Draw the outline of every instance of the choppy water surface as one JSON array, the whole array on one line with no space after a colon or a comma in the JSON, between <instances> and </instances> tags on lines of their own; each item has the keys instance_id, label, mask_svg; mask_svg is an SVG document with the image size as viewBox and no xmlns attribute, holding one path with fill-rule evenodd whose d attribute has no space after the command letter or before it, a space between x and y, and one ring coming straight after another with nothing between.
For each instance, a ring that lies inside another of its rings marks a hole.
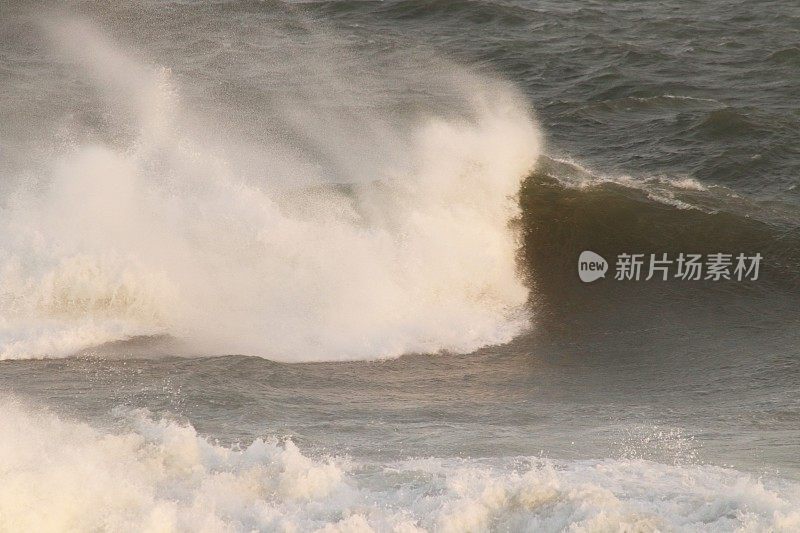
<instances>
[{"instance_id":1,"label":"choppy water surface","mask_svg":"<svg viewBox=\"0 0 800 533\"><path fill-rule=\"evenodd\" d=\"M0 530L327 530L331 531L796 530L800 527L800 221L799 164L800 11L790 2L628 3L492 1L160 2L133 0L116 4L16 2L0 5L0 387ZM613 260L620 253L761 253L765 259L757 281L578 281L576 259L587 248Z\"/></svg>"}]
</instances>

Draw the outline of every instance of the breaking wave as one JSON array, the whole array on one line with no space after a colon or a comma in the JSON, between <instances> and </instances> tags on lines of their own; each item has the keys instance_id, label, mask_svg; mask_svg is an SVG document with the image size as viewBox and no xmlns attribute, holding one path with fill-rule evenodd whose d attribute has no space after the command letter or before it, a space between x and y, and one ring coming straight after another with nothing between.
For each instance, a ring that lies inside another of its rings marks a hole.
<instances>
[{"instance_id":1,"label":"breaking wave","mask_svg":"<svg viewBox=\"0 0 800 533\"><path fill-rule=\"evenodd\" d=\"M496 459L414 459L391 463L356 462L344 457L306 455L289 439L261 438L246 446L221 446L201 437L191 425L152 417L147 411L117 409L118 430L110 431L60 419L46 411L30 412L11 399L0 416L0 425L16 429L0 433L0 469L5 475L0 490L0 529L58 531L66 530L163 531L188 530L221 531L279 530L286 531L464 531L511 530L517 531L610 530L665 531L796 530L800 525L800 488L793 482L761 479L726 468L686 464L667 465L640 459L560 461L531 457Z\"/></svg>"},{"instance_id":2,"label":"breaking wave","mask_svg":"<svg viewBox=\"0 0 800 533\"><path fill-rule=\"evenodd\" d=\"M60 19L48 29L68 64L78 64L103 119L73 125L67 142L5 183L0 208L0 359L63 357L78 353L109 355L119 342L141 337L169 340L169 352L180 355L246 354L288 362L392 358L407 353L465 352L508 341L529 328L532 312L543 302L563 307L568 289L576 284L574 258L586 248L611 257L618 253L759 252L766 258L760 292L774 285L794 292L800 285L800 222L791 203L757 201L719 184L700 182L688 176L629 176L596 172L568 158L541 157L541 135L525 99L509 84L415 52L367 58L323 33L312 33L304 48L280 42L284 54L267 67L285 77L281 86L260 88L262 101L226 104L224 95L206 95L205 103L222 110L206 114L183 92L203 93L187 80L124 51L88 24Z\"/></svg>"},{"instance_id":3,"label":"breaking wave","mask_svg":"<svg viewBox=\"0 0 800 533\"><path fill-rule=\"evenodd\" d=\"M414 83L455 87L444 106L407 115L385 108L383 99L359 76L326 68L326 79L313 79L313 54L288 51L286 61L293 86L312 87L302 98L275 97L273 113L264 117L276 126L254 147L235 139L236 124L214 123L218 136L203 130L203 120L182 99L179 83L168 69L151 67L126 54L88 24L61 20L49 29L60 50L81 67L106 106L114 140L75 143L60 150L33 179L17 180L17 188L8 194L0 216L0 358L60 357L107 343L139 336L165 335L182 341L184 353L240 353L287 361L330 360L389 357L411 352L469 352L483 345L506 342L526 328L529 319L523 306L529 294L514 264L518 243L509 223L520 213L514 196L539 155L540 135L524 100L507 84L448 65L417 66ZM404 83L389 65L369 65L374 79L402 93ZM326 54L324 40L315 53Z\"/></svg>"}]
</instances>

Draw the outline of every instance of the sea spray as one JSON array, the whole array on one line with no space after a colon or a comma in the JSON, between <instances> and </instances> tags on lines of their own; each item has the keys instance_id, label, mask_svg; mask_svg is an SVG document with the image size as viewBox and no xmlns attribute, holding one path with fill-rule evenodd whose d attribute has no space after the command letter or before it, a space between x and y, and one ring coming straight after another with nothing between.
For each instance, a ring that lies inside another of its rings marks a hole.
<instances>
[{"instance_id":1,"label":"sea spray","mask_svg":"<svg viewBox=\"0 0 800 533\"><path fill-rule=\"evenodd\" d=\"M115 409L120 431L110 432L60 418L51 413L25 407L12 398L5 398L0 424L16 431L0 433L0 471L5 472L0 489L0 529L9 530L220 531L285 530L290 531L466 531L656 530L729 531L735 529L793 531L800 527L800 493L795 482L757 478L731 469L690 464L671 466L640 459L559 461L536 457L485 459L411 459L385 463L359 462L336 456L316 456L304 453L289 439L260 438L241 446L224 446L202 437L192 425L155 417L143 409Z\"/></svg>"},{"instance_id":2,"label":"sea spray","mask_svg":"<svg viewBox=\"0 0 800 533\"><path fill-rule=\"evenodd\" d=\"M274 98L276 131L262 136L258 147L203 133L201 116L182 100L180 85L169 69L140 63L87 23L60 19L49 27L57 47L81 68L105 104L114 142L79 142L55 156L39 187L23 187L2 206L0 265L5 273L0 284L0 358L62 357L87 348L142 335L167 335L181 340L187 354L240 353L287 361L330 360L391 357L411 352L470 351L485 345L506 342L527 327L527 290L516 271L517 242L508 224L517 214L516 193L538 157L541 136L524 101L508 84L449 65L444 69L417 65L415 84L458 85L438 108L408 114L386 108L383 92L372 93L351 71L331 69L323 78L310 78L309 55L286 54L294 64L294 84L309 88L302 102L283 96ZM391 71L392 60L371 74L402 96L405 80ZM219 131L236 131L236 123L218 123Z\"/></svg>"}]
</instances>

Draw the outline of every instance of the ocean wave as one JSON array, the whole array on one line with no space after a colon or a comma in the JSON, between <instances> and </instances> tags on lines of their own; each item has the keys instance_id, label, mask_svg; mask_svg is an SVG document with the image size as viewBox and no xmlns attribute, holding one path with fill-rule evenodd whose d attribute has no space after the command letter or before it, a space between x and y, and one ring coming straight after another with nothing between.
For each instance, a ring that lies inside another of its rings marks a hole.
<instances>
[{"instance_id":1,"label":"ocean wave","mask_svg":"<svg viewBox=\"0 0 800 533\"><path fill-rule=\"evenodd\" d=\"M50 413L26 408L10 399L0 415L0 424L16 431L0 433L0 529L62 531L67 529L129 531L250 531L254 530L362 532L377 531L534 531L637 530L727 531L738 530L795 531L800 525L800 486L793 482L753 476L727 468L699 465L667 465L640 459L560 461L537 457L494 459L419 458L386 463L362 462L345 457L304 454L290 439L264 438L243 446L224 446L205 439L189 424L154 417L144 410L115 409L119 428L109 431L61 419Z\"/></svg>"},{"instance_id":2,"label":"ocean wave","mask_svg":"<svg viewBox=\"0 0 800 533\"><path fill-rule=\"evenodd\" d=\"M253 148L198 133L198 120L182 102L180 87L169 69L140 63L94 28L82 22L61 20L50 27L60 51L78 65L108 103L109 122L121 129L114 143L80 143L63 149L45 165L50 170L23 184L2 206L0 269L7 273L0 286L0 358L60 357L94 346L143 335L167 335L186 341L187 354L241 353L288 361L382 358L414 352L469 352L485 345L506 342L528 327L527 289L516 270L517 239L508 224L520 212L514 196L539 155L540 133L523 98L508 84L453 67L417 68L414 84L458 84L446 110L402 118L383 107L384 95L350 73L315 65L328 52L324 38L315 54L289 54L287 69L309 93L299 103L277 98L278 114L285 127ZM378 84L401 84L385 57L367 68ZM217 123L216 129L236 131L236 124ZM326 71L324 80L313 79L313 72ZM338 179L355 185L344 192Z\"/></svg>"},{"instance_id":3,"label":"ocean wave","mask_svg":"<svg viewBox=\"0 0 800 533\"><path fill-rule=\"evenodd\" d=\"M764 127L745 111L731 108L724 108L711 111L704 116L701 121L688 130L695 135L712 138L716 138L740 135L748 135L753 131Z\"/></svg>"},{"instance_id":4,"label":"ocean wave","mask_svg":"<svg viewBox=\"0 0 800 533\"><path fill-rule=\"evenodd\" d=\"M696 210L710 215L724 213L742 219L744 224L749 224L746 219L758 220L767 224L794 228L800 225L800 219L793 204L776 202L767 203L750 196L744 195L729 187L718 183L708 183L686 175L637 175L603 172L590 168L571 157L542 156L537 169L531 177L532 182L543 176L555 180L565 188L583 190L589 194L603 188L618 186L620 191L641 192L650 200L676 208Z\"/></svg>"},{"instance_id":5,"label":"ocean wave","mask_svg":"<svg viewBox=\"0 0 800 533\"><path fill-rule=\"evenodd\" d=\"M650 111L660 109L667 109L672 108L680 110L691 106L701 108L714 107L712 108L724 107L723 103L715 99L685 95L677 95L666 93L657 95L639 96L632 95L613 99L587 103L584 108L593 109L599 109L615 113L633 110Z\"/></svg>"},{"instance_id":6,"label":"ocean wave","mask_svg":"<svg viewBox=\"0 0 800 533\"><path fill-rule=\"evenodd\" d=\"M740 314L764 316L780 302L794 302L800 289L800 221L791 205L766 205L721 186L708 184L684 177L659 177L605 176L568 160L543 157L535 172L525 181L520 197L522 209L521 226L524 236L523 254L525 269L537 297L531 302L542 330L558 331L585 319L582 328L590 328L602 321L595 313L658 317L660 326L680 324L681 320L671 322L692 306L707 307L711 301L726 307L733 298ZM749 284L700 282L691 287L680 283L598 283L589 288L575 275L575 260L586 250L590 250L611 261L623 253L676 257L682 253L707 254L720 253L753 255L759 253L762 257L758 282ZM792 321L795 314L790 312L784 318ZM652 323L645 319L642 328Z\"/></svg>"},{"instance_id":7,"label":"ocean wave","mask_svg":"<svg viewBox=\"0 0 800 533\"><path fill-rule=\"evenodd\" d=\"M800 64L800 47L795 46L793 47L785 48L771 53L767 58L767 61L784 65L796 65Z\"/></svg>"},{"instance_id":8,"label":"ocean wave","mask_svg":"<svg viewBox=\"0 0 800 533\"><path fill-rule=\"evenodd\" d=\"M701 202L693 203L688 198L682 199L682 193L686 191L697 192L708 192L710 188L694 178L685 176L681 177L655 176L639 177L623 174L609 174L599 173L588 168L570 158L546 157L541 166L540 171L553 177L566 187L581 189L589 189L599 187L606 184L612 184L643 192L649 199L658 202L680 209L697 209L709 212L716 212L714 208L709 208Z\"/></svg>"},{"instance_id":9,"label":"ocean wave","mask_svg":"<svg viewBox=\"0 0 800 533\"><path fill-rule=\"evenodd\" d=\"M389 16L400 19L436 18L461 19L478 24L496 24L503 27L523 25L528 23L531 11L524 6L472 0L436 0L431 2L416 0L401 0L396 2L385 3L381 2L375 4L378 11L385 16Z\"/></svg>"}]
</instances>

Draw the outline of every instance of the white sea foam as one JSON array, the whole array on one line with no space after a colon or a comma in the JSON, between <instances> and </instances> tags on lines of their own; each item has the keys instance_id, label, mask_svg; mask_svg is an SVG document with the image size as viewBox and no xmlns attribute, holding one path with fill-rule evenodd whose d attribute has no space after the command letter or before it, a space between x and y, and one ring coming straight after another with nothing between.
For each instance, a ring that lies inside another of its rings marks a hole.
<instances>
[{"instance_id":1,"label":"white sea foam","mask_svg":"<svg viewBox=\"0 0 800 533\"><path fill-rule=\"evenodd\" d=\"M563 158L553 158L553 160L573 169L574 173L559 176L565 185L582 188L595 186L606 183L613 183L632 188L647 190L648 186L659 186L692 191L708 191L707 187L695 178L687 177L677 177L655 176L637 178L626 174L610 174L597 172L586 167L569 157Z\"/></svg>"},{"instance_id":2,"label":"white sea foam","mask_svg":"<svg viewBox=\"0 0 800 533\"><path fill-rule=\"evenodd\" d=\"M695 178L687 177L675 177L657 176L639 177L623 174L609 174L597 172L587 168L570 157L552 159L557 162L563 164L572 171L561 173L557 177L562 184L568 187L583 189L595 187L605 184L613 184L632 189L640 190L651 200L681 209L697 209L709 212L715 211L707 206L698 204L679 198L678 195L687 192L704 192L710 189Z\"/></svg>"},{"instance_id":3,"label":"white sea foam","mask_svg":"<svg viewBox=\"0 0 800 533\"><path fill-rule=\"evenodd\" d=\"M313 147L285 141L281 131L254 148L199 134L195 118L182 107L179 89L169 70L147 67L122 52L92 27L60 19L53 33L60 49L83 66L107 103L111 118L135 136L118 136L127 142L80 144L63 151L36 182L27 181L2 205L0 224L0 358L60 357L84 348L141 335L168 335L183 340L188 353L241 353L291 361L390 357L409 352L470 351L484 345L505 342L527 327L527 290L516 274L516 242L508 222L518 214L514 195L539 154L540 134L523 99L504 83L449 67L445 73L420 66L417 80L457 77L461 97L446 114L427 113L405 122L371 104L363 80L328 69L331 92L319 86L300 103L285 102L281 112ZM337 116L353 97L357 92L361 115ZM330 186L332 175L359 185L348 191ZM342 131L369 131L369 147L354 134L352 144ZM220 131L235 131L236 124L218 124ZM303 82L303 65L297 63L298 81ZM389 70L374 75L391 79Z\"/></svg>"},{"instance_id":4,"label":"white sea foam","mask_svg":"<svg viewBox=\"0 0 800 533\"><path fill-rule=\"evenodd\" d=\"M156 419L143 411L117 410L121 428L112 432L60 419L50 413L31 411L9 400L0 414L0 427L15 429L0 432L0 529L10 531L106 530L111 531L332 531L349 532L394 531L402 532L441 531L448 532L501 530L524 531L796 531L800 526L800 485L787 481L758 479L731 469L691 465L666 465L639 459L562 462L537 458L478 460L425 458L392 463L365 463L338 457L315 457L302 453L291 440L259 439L246 446L225 447L205 440L189 425Z\"/></svg>"}]
</instances>

